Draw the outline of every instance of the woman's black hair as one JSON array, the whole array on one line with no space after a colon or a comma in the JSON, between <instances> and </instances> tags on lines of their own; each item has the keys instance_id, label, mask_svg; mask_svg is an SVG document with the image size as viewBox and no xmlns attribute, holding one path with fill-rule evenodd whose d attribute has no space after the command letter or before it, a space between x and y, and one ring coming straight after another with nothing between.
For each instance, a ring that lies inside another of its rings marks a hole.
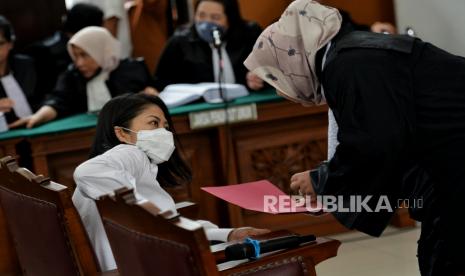
<instances>
[{"instance_id":1,"label":"woman's black hair","mask_svg":"<svg viewBox=\"0 0 465 276\"><path fill-rule=\"evenodd\" d=\"M102 10L98 7L92 4L84 3L78 3L73 6L67 13L66 18L64 22L63 31L69 33L74 34L86 27L93 26L102 26L104 14Z\"/></svg>"},{"instance_id":2,"label":"woman's black hair","mask_svg":"<svg viewBox=\"0 0 465 276\"><path fill-rule=\"evenodd\" d=\"M4 16L0 15L0 31L3 36L6 40L8 42L14 42L16 37L15 36L14 30L11 24Z\"/></svg>"},{"instance_id":3,"label":"woman's black hair","mask_svg":"<svg viewBox=\"0 0 465 276\"><path fill-rule=\"evenodd\" d=\"M225 14L227 17L229 26L229 30L232 30L236 28L241 27L246 23L242 17L240 12L239 5L237 0L198 0L195 5L195 11L196 11L200 3L207 1L219 3L219 4L223 5Z\"/></svg>"},{"instance_id":4,"label":"woman's black hair","mask_svg":"<svg viewBox=\"0 0 465 276\"><path fill-rule=\"evenodd\" d=\"M91 150L90 158L100 155L121 143L116 136L114 129L115 126L126 128L130 128L131 121L137 116L149 105L156 105L162 110L168 123L168 130L172 132L175 139L176 148L168 161L158 165L158 173L157 180L163 187L174 186L181 184L186 184L190 182L192 178L192 174L190 168L182 158L178 150L179 144L168 109L162 100L158 97L137 93L139 94L127 94L116 97L111 100L104 106L100 112L94 140Z\"/></svg>"}]
</instances>

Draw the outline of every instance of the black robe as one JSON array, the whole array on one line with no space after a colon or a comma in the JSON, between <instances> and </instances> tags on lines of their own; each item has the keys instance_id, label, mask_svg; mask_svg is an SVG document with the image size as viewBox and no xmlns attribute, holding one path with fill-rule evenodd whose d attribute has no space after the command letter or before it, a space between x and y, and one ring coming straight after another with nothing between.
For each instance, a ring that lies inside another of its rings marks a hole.
<instances>
[{"instance_id":1,"label":"black robe","mask_svg":"<svg viewBox=\"0 0 465 276\"><path fill-rule=\"evenodd\" d=\"M399 199L423 198L426 211L419 214L419 219L431 224L433 220L441 219L434 227L440 238L435 249L446 261L462 268L465 263L465 246L463 214L465 210L465 59L448 53L430 44L414 38L362 32L349 32L343 28L332 41L323 72L319 75L328 104L332 110L339 127L338 138L340 143L332 159L310 173L316 194L327 195L341 195L348 199L350 195L373 196L370 206L374 207L381 195L386 195L394 208ZM380 213L358 212L349 213L335 212L335 217L344 225L375 236L381 235L394 213L385 211Z\"/></svg>"},{"instance_id":2,"label":"black robe","mask_svg":"<svg viewBox=\"0 0 465 276\"><path fill-rule=\"evenodd\" d=\"M8 60L8 65L9 69L21 88L33 112L36 111L40 104L43 99L43 95L38 85L38 78L35 70L34 63L33 59L27 56L18 54L16 55L11 55ZM18 119L13 109L12 111L6 113L5 115L8 123L12 123ZM8 96L7 95L2 84L0 82L0 98L4 98Z\"/></svg>"},{"instance_id":3,"label":"black robe","mask_svg":"<svg viewBox=\"0 0 465 276\"><path fill-rule=\"evenodd\" d=\"M47 93L52 92L56 84L58 78L68 67L72 60L68 53L67 45L69 38L65 33L58 31L51 36L41 41L35 43L26 48L25 53L34 58L37 73L40 84L41 90Z\"/></svg>"}]
</instances>

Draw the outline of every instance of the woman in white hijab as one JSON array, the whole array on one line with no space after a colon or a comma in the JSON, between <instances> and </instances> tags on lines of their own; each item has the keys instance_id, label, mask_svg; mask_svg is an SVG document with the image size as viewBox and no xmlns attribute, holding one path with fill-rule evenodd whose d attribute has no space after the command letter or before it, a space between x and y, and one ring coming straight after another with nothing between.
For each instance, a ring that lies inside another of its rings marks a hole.
<instances>
[{"instance_id":1,"label":"woman in white hijab","mask_svg":"<svg viewBox=\"0 0 465 276\"><path fill-rule=\"evenodd\" d=\"M404 200L408 200L411 217L423 223L418 248L418 258L422 275L465 275L465 225L462 221L465 204L465 96L465 59L452 55L430 44L408 36L355 31L341 19L338 11L309 0L295 0L287 9L278 22L268 27L261 35L245 64L251 72L259 76L277 89L278 93L291 100L306 105L314 105L326 102L332 111L338 127L337 139L339 143L330 159L313 170L294 175L291 179L291 188L306 194L328 196L332 199L337 198L336 209L332 214L345 226L378 237L389 223L395 211Z\"/></svg>"},{"instance_id":2,"label":"woman in white hijab","mask_svg":"<svg viewBox=\"0 0 465 276\"><path fill-rule=\"evenodd\" d=\"M21 119L14 123L9 127L16 127L24 125L28 128L54 119L79 113L99 111L111 98L125 93L136 93L142 91L152 91L153 81L143 61L128 59L120 60L120 43L104 27L86 27L74 35L68 43L68 51L74 63L59 78L53 92L48 96L43 105L36 113L29 117Z\"/></svg>"}]
</instances>

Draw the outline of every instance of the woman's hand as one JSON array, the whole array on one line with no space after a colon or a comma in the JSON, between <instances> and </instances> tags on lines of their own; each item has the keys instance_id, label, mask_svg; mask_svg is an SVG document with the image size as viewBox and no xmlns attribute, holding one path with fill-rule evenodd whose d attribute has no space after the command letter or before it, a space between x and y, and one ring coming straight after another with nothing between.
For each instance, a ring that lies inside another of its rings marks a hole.
<instances>
[{"instance_id":1,"label":"woman's hand","mask_svg":"<svg viewBox=\"0 0 465 276\"><path fill-rule=\"evenodd\" d=\"M242 227L240 228L236 228L231 231L228 237L228 241L241 241L248 237L260 235L269 233L271 231L267 229L259 229L251 227Z\"/></svg>"},{"instance_id":2,"label":"woman's hand","mask_svg":"<svg viewBox=\"0 0 465 276\"><path fill-rule=\"evenodd\" d=\"M251 72L248 72L246 76L247 84L250 89L254 90L258 90L263 88L264 86L264 81L261 79L255 74Z\"/></svg>"},{"instance_id":3,"label":"woman's hand","mask_svg":"<svg viewBox=\"0 0 465 276\"><path fill-rule=\"evenodd\" d=\"M49 106L44 106L40 109L34 114L30 116L23 118L19 119L11 124L9 126L10 129L17 128L25 125L27 129L28 128L31 128L37 125L54 119L57 115L57 113L54 108L53 108Z\"/></svg>"},{"instance_id":4,"label":"woman's hand","mask_svg":"<svg viewBox=\"0 0 465 276\"><path fill-rule=\"evenodd\" d=\"M39 117L34 114L32 115L27 117L21 118L10 124L9 125L9 129L11 129L18 128L22 126L26 126L26 128L31 128L38 124L42 121L42 118Z\"/></svg>"},{"instance_id":5,"label":"woman's hand","mask_svg":"<svg viewBox=\"0 0 465 276\"><path fill-rule=\"evenodd\" d=\"M0 101L0 112L10 112L11 110L14 106L14 101L9 98L1 98Z\"/></svg>"},{"instance_id":6,"label":"woman's hand","mask_svg":"<svg viewBox=\"0 0 465 276\"><path fill-rule=\"evenodd\" d=\"M316 195L313 188L310 177L310 171L305 171L303 172L294 174L291 178L291 182L290 186L291 190L297 191L302 195L310 195L313 199Z\"/></svg>"},{"instance_id":7,"label":"woman's hand","mask_svg":"<svg viewBox=\"0 0 465 276\"><path fill-rule=\"evenodd\" d=\"M371 25L371 31L374 32L379 33L383 33L385 32L391 34L396 34L397 32L396 28L390 23L384 22L376 22Z\"/></svg>"}]
</instances>

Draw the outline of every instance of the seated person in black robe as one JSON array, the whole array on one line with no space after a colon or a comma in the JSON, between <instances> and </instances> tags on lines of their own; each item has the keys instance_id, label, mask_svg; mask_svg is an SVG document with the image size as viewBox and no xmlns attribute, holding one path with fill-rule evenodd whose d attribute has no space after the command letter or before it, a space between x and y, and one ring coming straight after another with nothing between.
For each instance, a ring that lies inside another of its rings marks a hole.
<instances>
[{"instance_id":1,"label":"seated person in black robe","mask_svg":"<svg viewBox=\"0 0 465 276\"><path fill-rule=\"evenodd\" d=\"M223 32L222 39L223 43L221 48L224 67L224 77L222 81L228 83L237 83L242 84L253 90L260 90L263 86L263 81L256 76L249 73L243 64L243 62L251 50L262 29L256 23L244 21L241 17L237 0L201 0L196 3L194 23L191 27L179 29L169 40L160 58L155 73L156 89L161 92L168 84L185 83L217 82L219 72L218 60L214 57L218 52L213 46L212 29L217 28Z\"/></svg>"},{"instance_id":2,"label":"seated person in black robe","mask_svg":"<svg viewBox=\"0 0 465 276\"><path fill-rule=\"evenodd\" d=\"M67 13L62 30L57 31L51 36L41 41L35 43L25 49L25 53L33 57L36 62L37 72L41 87L45 94L52 91L56 84L59 75L64 72L72 61L67 49L67 44L70 38L76 33L82 29L89 26L102 26L103 18L103 13L101 9L94 5L86 3L80 3L73 6Z\"/></svg>"},{"instance_id":3,"label":"seated person in black robe","mask_svg":"<svg viewBox=\"0 0 465 276\"><path fill-rule=\"evenodd\" d=\"M11 127L16 127L24 125L28 128L54 119L79 113L99 111L107 101L116 96L126 93L135 93L143 91L149 94L153 93L153 80L143 60L134 60L130 59L120 60L120 44L104 27L87 27L75 34L68 43L68 51L74 63L60 76L54 90L45 100L42 107L34 114L27 118L21 119L12 124Z\"/></svg>"},{"instance_id":4,"label":"seated person in black robe","mask_svg":"<svg viewBox=\"0 0 465 276\"><path fill-rule=\"evenodd\" d=\"M43 100L40 96L40 92L37 85L37 78L33 60L25 55L14 54L13 51L15 36L13 28L9 21L4 17L0 15L0 105L0 112L4 113L3 119L7 121L1 125L5 125L11 123L21 117L25 117L30 115L40 106L40 102Z\"/></svg>"}]
</instances>

